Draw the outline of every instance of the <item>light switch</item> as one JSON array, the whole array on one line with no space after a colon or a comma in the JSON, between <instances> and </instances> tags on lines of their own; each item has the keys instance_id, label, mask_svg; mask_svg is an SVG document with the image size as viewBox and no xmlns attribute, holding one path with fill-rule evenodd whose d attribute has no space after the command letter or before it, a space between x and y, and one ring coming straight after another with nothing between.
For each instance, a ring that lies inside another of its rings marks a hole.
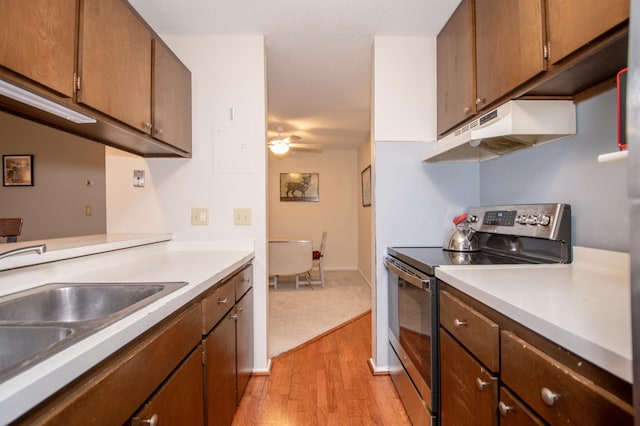
<instances>
[{"instance_id":1,"label":"light switch","mask_svg":"<svg viewBox=\"0 0 640 426\"><path fill-rule=\"evenodd\" d=\"M191 208L191 225L208 225L209 212L207 208Z\"/></svg>"},{"instance_id":2,"label":"light switch","mask_svg":"<svg viewBox=\"0 0 640 426\"><path fill-rule=\"evenodd\" d=\"M234 209L234 225L251 225L251 209L245 208L238 208Z\"/></svg>"}]
</instances>

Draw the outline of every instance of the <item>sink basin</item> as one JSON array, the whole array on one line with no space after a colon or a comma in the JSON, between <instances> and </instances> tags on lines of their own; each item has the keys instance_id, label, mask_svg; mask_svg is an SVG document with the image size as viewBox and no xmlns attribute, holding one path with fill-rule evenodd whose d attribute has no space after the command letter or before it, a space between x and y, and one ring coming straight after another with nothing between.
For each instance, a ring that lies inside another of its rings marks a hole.
<instances>
[{"instance_id":1,"label":"sink basin","mask_svg":"<svg viewBox=\"0 0 640 426\"><path fill-rule=\"evenodd\" d=\"M49 326L0 326L0 371L6 369L47 350L56 344L70 337L73 333L72 328Z\"/></svg>"},{"instance_id":2,"label":"sink basin","mask_svg":"<svg viewBox=\"0 0 640 426\"><path fill-rule=\"evenodd\" d=\"M187 284L183 282L148 283L52 283L9 295L0 298L0 382L28 368L67 347L161 298Z\"/></svg>"},{"instance_id":3,"label":"sink basin","mask_svg":"<svg viewBox=\"0 0 640 426\"><path fill-rule=\"evenodd\" d=\"M131 284L127 285L90 285L57 285L5 302L0 302L0 321L39 321L70 322L91 320L114 314L126 308L160 292L165 289L165 285L160 284L138 285Z\"/></svg>"}]
</instances>

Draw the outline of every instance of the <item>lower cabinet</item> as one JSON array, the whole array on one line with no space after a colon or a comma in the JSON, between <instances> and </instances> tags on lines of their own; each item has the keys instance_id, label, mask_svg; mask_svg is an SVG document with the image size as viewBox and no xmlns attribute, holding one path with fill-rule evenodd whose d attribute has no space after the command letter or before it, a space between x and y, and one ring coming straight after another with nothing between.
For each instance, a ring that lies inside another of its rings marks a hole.
<instances>
[{"instance_id":1,"label":"lower cabinet","mask_svg":"<svg viewBox=\"0 0 640 426\"><path fill-rule=\"evenodd\" d=\"M143 406L133 417L131 421L131 426L139 426L156 424L163 425L204 425L203 386L203 377L202 373L203 357L202 345L199 345L161 387Z\"/></svg>"},{"instance_id":2,"label":"lower cabinet","mask_svg":"<svg viewBox=\"0 0 640 426\"><path fill-rule=\"evenodd\" d=\"M440 295L441 385L441 421L442 425L561 425L633 425L632 389L630 384L583 359L443 282Z\"/></svg>"},{"instance_id":3,"label":"lower cabinet","mask_svg":"<svg viewBox=\"0 0 640 426\"><path fill-rule=\"evenodd\" d=\"M203 318L203 344L205 357L204 368L205 421L208 426L225 426L231 424L238 405L246 387L253 368L253 311L252 266L249 265L218 286L202 301L203 311L208 313ZM211 329L210 324L215 324Z\"/></svg>"},{"instance_id":4,"label":"lower cabinet","mask_svg":"<svg viewBox=\"0 0 640 426\"><path fill-rule=\"evenodd\" d=\"M441 354L441 425L498 425L498 419L496 410L498 394L498 379L487 370L466 351L445 329L440 328Z\"/></svg>"},{"instance_id":5,"label":"lower cabinet","mask_svg":"<svg viewBox=\"0 0 640 426\"><path fill-rule=\"evenodd\" d=\"M210 426L217 425L228 425L232 423L236 408L236 327L234 315L230 313L214 328L204 340L205 362L205 388L206 424Z\"/></svg>"},{"instance_id":6,"label":"lower cabinet","mask_svg":"<svg viewBox=\"0 0 640 426\"><path fill-rule=\"evenodd\" d=\"M253 368L253 316L252 265L247 265L221 282L212 283L212 289L117 352L16 421L12 425L129 425L133 426L152 425L174 426L191 425L230 425Z\"/></svg>"}]
</instances>

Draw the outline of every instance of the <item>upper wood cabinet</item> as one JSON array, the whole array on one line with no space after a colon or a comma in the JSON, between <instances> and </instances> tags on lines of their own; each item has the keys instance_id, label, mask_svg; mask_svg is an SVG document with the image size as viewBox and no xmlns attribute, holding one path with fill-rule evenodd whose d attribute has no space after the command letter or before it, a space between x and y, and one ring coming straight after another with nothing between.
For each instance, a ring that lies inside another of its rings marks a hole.
<instances>
[{"instance_id":1,"label":"upper wood cabinet","mask_svg":"<svg viewBox=\"0 0 640 426\"><path fill-rule=\"evenodd\" d=\"M628 19L630 11L630 0L610 0L606 1L596 0L547 0L548 37L550 56L550 62L555 64L567 56Z\"/></svg>"},{"instance_id":2,"label":"upper wood cabinet","mask_svg":"<svg viewBox=\"0 0 640 426\"><path fill-rule=\"evenodd\" d=\"M77 2L73 0L0 0L0 64L6 68L45 86L66 97L73 97L73 76L75 64L75 39L77 23Z\"/></svg>"},{"instance_id":3,"label":"upper wood cabinet","mask_svg":"<svg viewBox=\"0 0 640 426\"><path fill-rule=\"evenodd\" d=\"M78 101L146 133L151 132L151 32L129 7L127 3L120 0L85 0L82 2L80 22L78 74L80 78L80 89L77 96Z\"/></svg>"},{"instance_id":4,"label":"upper wood cabinet","mask_svg":"<svg viewBox=\"0 0 640 426\"><path fill-rule=\"evenodd\" d=\"M476 0L476 42L477 96L476 103L479 110L546 70L546 63L543 52L545 39L543 16L543 0Z\"/></svg>"},{"instance_id":5,"label":"upper wood cabinet","mask_svg":"<svg viewBox=\"0 0 640 426\"><path fill-rule=\"evenodd\" d=\"M154 38L153 43L153 109L152 134L154 138L170 144L187 152L191 152L192 138L192 131L191 74L188 68L162 43Z\"/></svg>"},{"instance_id":6,"label":"upper wood cabinet","mask_svg":"<svg viewBox=\"0 0 640 426\"><path fill-rule=\"evenodd\" d=\"M476 113L475 98L475 47L474 16L474 4L472 0L463 0L450 18L437 37L437 123L438 133L442 133L460 123Z\"/></svg>"}]
</instances>

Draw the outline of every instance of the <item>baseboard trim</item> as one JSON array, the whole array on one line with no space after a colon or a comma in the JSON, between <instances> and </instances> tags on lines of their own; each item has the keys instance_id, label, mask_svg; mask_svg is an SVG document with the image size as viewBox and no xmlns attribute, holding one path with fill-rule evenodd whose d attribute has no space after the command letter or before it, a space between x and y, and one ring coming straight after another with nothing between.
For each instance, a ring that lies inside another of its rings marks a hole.
<instances>
[{"instance_id":1,"label":"baseboard trim","mask_svg":"<svg viewBox=\"0 0 640 426\"><path fill-rule=\"evenodd\" d=\"M378 369L375 364L374 358L370 358L367 363L369 367L370 371L373 376L389 376L390 374L389 370L385 368L386 369Z\"/></svg>"},{"instance_id":2,"label":"baseboard trim","mask_svg":"<svg viewBox=\"0 0 640 426\"><path fill-rule=\"evenodd\" d=\"M268 359L267 368L264 370L254 370L251 372L251 376L262 377L271 375L271 368L272 364L271 359Z\"/></svg>"}]
</instances>

